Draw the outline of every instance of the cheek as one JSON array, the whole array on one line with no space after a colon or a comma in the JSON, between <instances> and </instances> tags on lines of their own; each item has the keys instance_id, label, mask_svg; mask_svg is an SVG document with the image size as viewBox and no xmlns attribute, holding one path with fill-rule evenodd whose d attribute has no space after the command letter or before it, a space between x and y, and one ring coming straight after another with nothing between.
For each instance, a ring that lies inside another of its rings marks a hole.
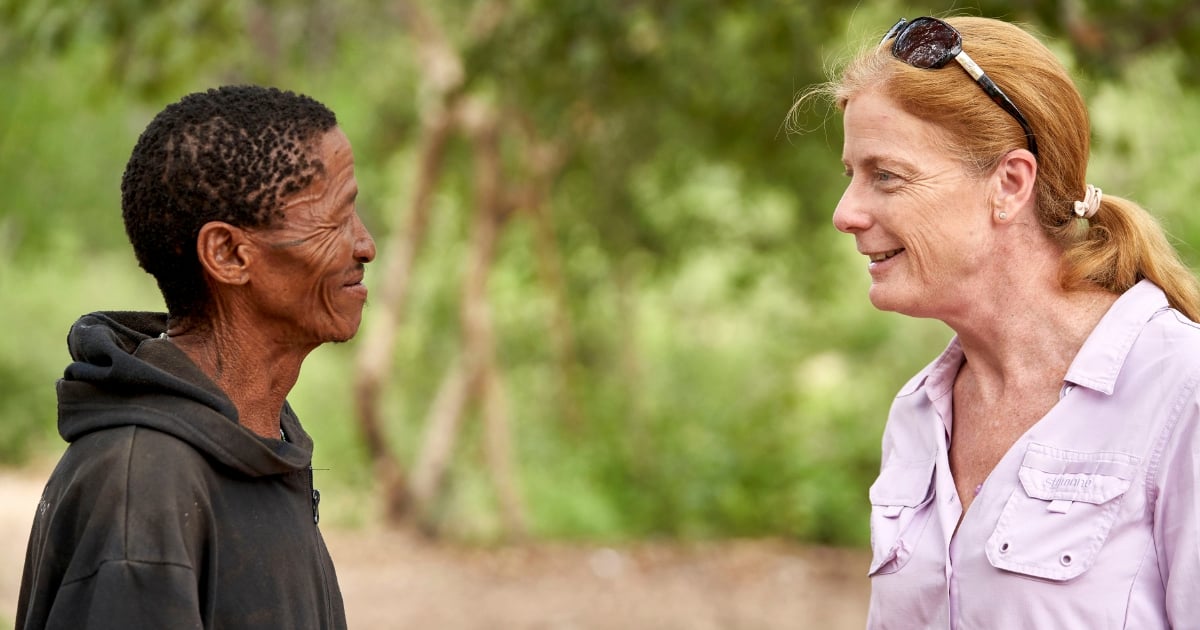
<instances>
[{"instance_id":1,"label":"cheek","mask_svg":"<svg viewBox=\"0 0 1200 630\"><path fill-rule=\"evenodd\" d=\"M909 213L892 227L900 235L914 267L922 274L927 274L945 264L947 257L956 256L955 252L961 243L963 226L952 219L952 210L929 210L933 208L939 208L936 201L917 200L913 205L914 211Z\"/></svg>"},{"instance_id":2,"label":"cheek","mask_svg":"<svg viewBox=\"0 0 1200 630\"><path fill-rule=\"evenodd\" d=\"M318 286L324 284L328 277L335 274L339 270L340 252L345 249L342 238L337 235L329 235L311 243L312 247L304 252L304 263L311 283Z\"/></svg>"},{"instance_id":3,"label":"cheek","mask_svg":"<svg viewBox=\"0 0 1200 630\"><path fill-rule=\"evenodd\" d=\"M987 255L987 228L969 219L967 208L961 208L962 215L928 224L914 236L915 247L920 253L918 259L927 270L946 267L963 268L971 268L979 261L980 257Z\"/></svg>"},{"instance_id":4,"label":"cheek","mask_svg":"<svg viewBox=\"0 0 1200 630\"><path fill-rule=\"evenodd\" d=\"M317 242L317 255L324 264L330 268L348 265L353 258L355 240L354 231L349 224L345 224L339 228L331 231Z\"/></svg>"}]
</instances>

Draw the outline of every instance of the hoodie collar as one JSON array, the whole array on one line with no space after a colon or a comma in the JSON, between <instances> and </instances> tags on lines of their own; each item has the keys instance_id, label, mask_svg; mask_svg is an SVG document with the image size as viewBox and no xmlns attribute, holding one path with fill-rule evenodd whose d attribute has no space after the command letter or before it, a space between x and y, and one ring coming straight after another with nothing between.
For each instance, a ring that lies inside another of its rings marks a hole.
<instances>
[{"instance_id":1,"label":"hoodie collar","mask_svg":"<svg viewBox=\"0 0 1200 630\"><path fill-rule=\"evenodd\" d=\"M286 402L279 418L289 441L260 437L239 424L237 410L228 396L170 341L158 337L166 330L166 314L155 313L108 312L85 315L72 328L68 336L68 346L74 359L59 382L59 432L68 443L97 430L132 425L154 429L177 437L226 466L250 476L286 473L308 467L313 443Z\"/></svg>"}]
</instances>

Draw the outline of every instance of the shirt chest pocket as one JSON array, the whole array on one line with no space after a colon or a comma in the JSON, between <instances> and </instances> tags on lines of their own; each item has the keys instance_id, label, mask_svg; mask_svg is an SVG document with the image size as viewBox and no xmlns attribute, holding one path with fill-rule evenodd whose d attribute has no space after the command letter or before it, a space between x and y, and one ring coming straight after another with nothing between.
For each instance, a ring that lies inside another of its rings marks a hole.
<instances>
[{"instance_id":1,"label":"shirt chest pocket","mask_svg":"<svg viewBox=\"0 0 1200 630\"><path fill-rule=\"evenodd\" d=\"M872 506L870 522L872 550L872 561L868 574L872 576L897 572L907 563L928 523L932 512L934 460L907 462L887 462L882 468L879 476L869 490L869 495Z\"/></svg>"},{"instance_id":2,"label":"shirt chest pocket","mask_svg":"<svg viewBox=\"0 0 1200 630\"><path fill-rule=\"evenodd\" d=\"M1054 581L1066 581L1079 576L1092 566L1111 529L1121 503L1138 470L1138 457L1116 452L1074 452L1034 443L1029 445L1019 470L1020 487L1012 493L986 546L986 557L995 568Z\"/></svg>"}]
</instances>

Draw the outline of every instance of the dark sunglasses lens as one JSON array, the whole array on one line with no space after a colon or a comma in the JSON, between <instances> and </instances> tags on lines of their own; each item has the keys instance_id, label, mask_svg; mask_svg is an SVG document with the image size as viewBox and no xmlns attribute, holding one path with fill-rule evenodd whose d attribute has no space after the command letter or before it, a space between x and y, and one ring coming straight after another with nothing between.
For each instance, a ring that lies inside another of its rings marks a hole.
<instances>
[{"instance_id":1,"label":"dark sunglasses lens","mask_svg":"<svg viewBox=\"0 0 1200 630\"><path fill-rule=\"evenodd\" d=\"M912 66L923 69L936 69L941 68L961 52L962 39L958 32L944 22L929 18L919 18L908 24L898 36L891 51L895 57Z\"/></svg>"}]
</instances>

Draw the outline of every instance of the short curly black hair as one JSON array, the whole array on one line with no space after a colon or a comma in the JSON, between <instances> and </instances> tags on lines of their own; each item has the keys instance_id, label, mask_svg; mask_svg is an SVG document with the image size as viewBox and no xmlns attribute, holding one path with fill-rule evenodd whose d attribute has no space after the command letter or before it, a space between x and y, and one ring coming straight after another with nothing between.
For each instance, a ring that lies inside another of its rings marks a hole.
<instances>
[{"instance_id":1,"label":"short curly black hair","mask_svg":"<svg viewBox=\"0 0 1200 630\"><path fill-rule=\"evenodd\" d=\"M196 254L196 241L202 225L214 220L245 228L269 227L281 217L285 198L305 188L324 168L314 154L318 138L338 125L333 111L310 97L269 87L245 85L222 87L188 95L160 112L141 134L128 161L121 183L123 217L126 231L140 266L156 279L172 318L206 317L211 298Z\"/></svg>"}]
</instances>

